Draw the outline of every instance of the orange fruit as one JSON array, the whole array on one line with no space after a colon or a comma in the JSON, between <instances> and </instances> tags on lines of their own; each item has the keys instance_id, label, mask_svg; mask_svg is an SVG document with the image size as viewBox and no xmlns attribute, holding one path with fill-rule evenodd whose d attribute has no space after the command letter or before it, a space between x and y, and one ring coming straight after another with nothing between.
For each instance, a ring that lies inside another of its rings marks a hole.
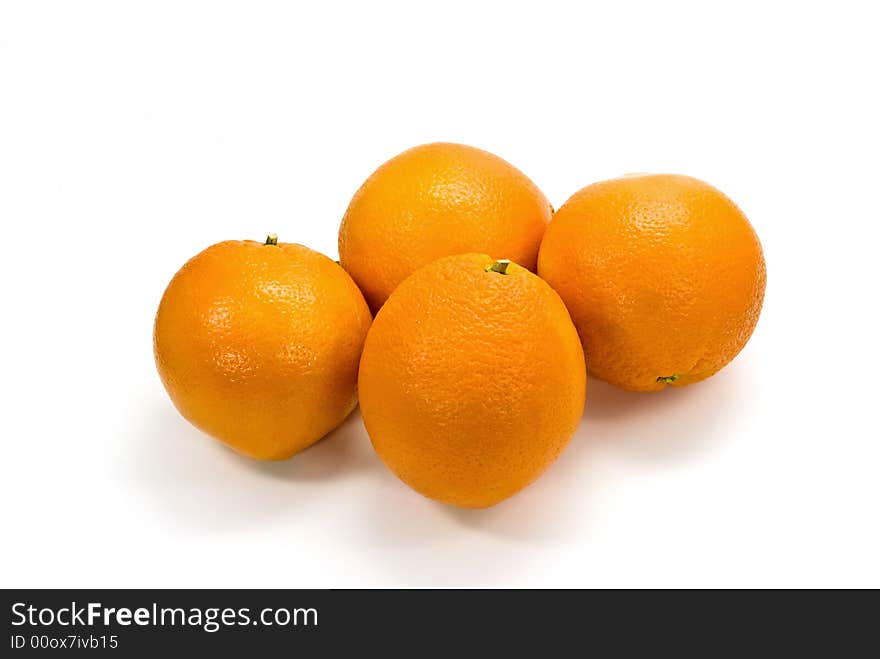
<instances>
[{"instance_id":1,"label":"orange fruit","mask_svg":"<svg viewBox=\"0 0 880 659\"><path fill-rule=\"evenodd\" d=\"M579 191L555 213L540 250L538 272L563 297L581 337L589 371L599 378L628 390L657 391L668 385L682 386L708 378L732 360L750 339L761 309L766 281L765 263L759 239L744 214L729 198L705 182L680 175L634 175L593 184Z\"/></svg>"},{"instance_id":2,"label":"orange fruit","mask_svg":"<svg viewBox=\"0 0 880 659\"><path fill-rule=\"evenodd\" d=\"M254 241L228 241L213 245L190 260L173 278L162 297L154 325L154 347L156 363L162 382L180 413L194 425L245 455L260 459L275 460L287 458L314 443L342 422L355 406L358 361L371 318L367 305L352 279L334 261L302 245L277 243L272 235L265 245Z\"/></svg>"},{"instance_id":3,"label":"orange fruit","mask_svg":"<svg viewBox=\"0 0 880 659\"><path fill-rule=\"evenodd\" d=\"M501 255L534 272L541 239L552 214L549 202L529 178L503 159L480 149L453 143L432 143L409 149L384 164L371 175L355 194L343 218L339 234L340 263L355 279L373 311L377 311L396 287L414 271L440 257L470 252L482 252Z\"/></svg>"},{"instance_id":4,"label":"orange fruit","mask_svg":"<svg viewBox=\"0 0 880 659\"><path fill-rule=\"evenodd\" d=\"M472 508L487 507L505 499L535 480L560 454L578 425L584 405L586 372L580 342L562 301L546 283L523 267L476 253L443 258L415 272L398 287L377 315L366 341L360 365L359 385L362 418L378 455L404 482L427 497L458 506Z\"/></svg>"}]
</instances>

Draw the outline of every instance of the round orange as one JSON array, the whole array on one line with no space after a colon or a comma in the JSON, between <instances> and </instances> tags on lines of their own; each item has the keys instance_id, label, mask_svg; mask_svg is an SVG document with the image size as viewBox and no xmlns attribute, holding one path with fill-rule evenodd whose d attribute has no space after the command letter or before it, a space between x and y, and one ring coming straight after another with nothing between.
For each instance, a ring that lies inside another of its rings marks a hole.
<instances>
[{"instance_id":1,"label":"round orange","mask_svg":"<svg viewBox=\"0 0 880 659\"><path fill-rule=\"evenodd\" d=\"M583 342L589 371L599 378L626 389L641 391L659 390L668 385L682 386L708 378L732 360L750 339L762 306L766 279L765 263L759 239L744 214L729 198L707 183L680 175L634 175L593 184L576 193L555 213L540 250L538 272L564 299Z\"/></svg>"},{"instance_id":2,"label":"round orange","mask_svg":"<svg viewBox=\"0 0 880 659\"><path fill-rule=\"evenodd\" d=\"M175 406L187 420L234 449L253 458L272 460L287 458L314 443L342 422L355 406L358 362L371 317L361 293L346 272L329 258L301 245L276 243L271 235L266 245L251 241L227 241L211 246L190 260L172 279L161 300L154 326L154 349L158 372Z\"/></svg>"},{"instance_id":3,"label":"round orange","mask_svg":"<svg viewBox=\"0 0 880 659\"><path fill-rule=\"evenodd\" d=\"M362 416L373 445L382 459L404 482L427 497L461 507L478 508L493 505L533 482L560 454L580 421L584 404L586 375L582 349L575 329L559 296L540 278L520 266L476 253L443 258L415 272L398 287L377 315L366 341L360 366L359 385Z\"/></svg>"},{"instance_id":4,"label":"round orange","mask_svg":"<svg viewBox=\"0 0 880 659\"><path fill-rule=\"evenodd\" d=\"M409 149L384 164L369 177L354 196L342 221L339 236L340 262L356 281L374 312L378 310L395 288L414 271L440 257L470 252L483 252L500 255L534 272L541 239L552 214L549 202L531 180L505 160L480 149L453 143L432 143Z\"/></svg>"}]
</instances>

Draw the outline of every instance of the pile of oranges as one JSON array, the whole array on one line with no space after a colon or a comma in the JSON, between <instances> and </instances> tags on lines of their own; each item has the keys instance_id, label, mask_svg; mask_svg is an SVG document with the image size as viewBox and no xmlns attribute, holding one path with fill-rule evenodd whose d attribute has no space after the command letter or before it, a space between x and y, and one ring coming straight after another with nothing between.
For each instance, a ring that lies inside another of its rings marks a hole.
<instances>
[{"instance_id":1,"label":"pile of oranges","mask_svg":"<svg viewBox=\"0 0 880 659\"><path fill-rule=\"evenodd\" d=\"M428 497L457 506L477 508L495 505L535 480L563 450L584 414L587 373L630 391L650 391L683 386L708 378L730 362L749 340L761 310L766 278L762 247L747 218L727 196L702 181L679 175L634 175L587 185L556 211L533 182L511 164L485 151L457 144L437 143L412 148L379 167L355 193L339 228L339 263L302 245L281 243L273 233L264 242L228 241L211 246L187 262L169 284L160 303L154 327L154 350L159 374L175 406L191 423L243 454L261 460L285 460L326 436L360 403L362 417L376 452L401 480Z\"/></svg>"}]
</instances>

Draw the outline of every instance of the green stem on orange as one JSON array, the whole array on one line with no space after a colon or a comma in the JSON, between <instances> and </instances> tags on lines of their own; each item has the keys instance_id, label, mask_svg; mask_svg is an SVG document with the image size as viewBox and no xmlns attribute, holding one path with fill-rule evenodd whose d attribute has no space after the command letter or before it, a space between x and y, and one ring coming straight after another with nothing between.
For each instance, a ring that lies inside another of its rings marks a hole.
<instances>
[{"instance_id":1,"label":"green stem on orange","mask_svg":"<svg viewBox=\"0 0 880 659\"><path fill-rule=\"evenodd\" d=\"M278 244L278 237L276 233L270 233L267 237L265 243L265 245L273 245L273 246Z\"/></svg>"},{"instance_id":2,"label":"green stem on orange","mask_svg":"<svg viewBox=\"0 0 880 659\"><path fill-rule=\"evenodd\" d=\"M675 374L668 376L664 376L658 377L656 381L659 383L669 384L673 383L679 379L680 375Z\"/></svg>"},{"instance_id":3,"label":"green stem on orange","mask_svg":"<svg viewBox=\"0 0 880 659\"><path fill-rule=\"evenodd\" d=\"M510 260L505 259L501 259L496 261L492 264L486 267L485 270L487 272L495 272L503 275L507 274L508 268L510 265Z\"/></svg>"}]
</instances>

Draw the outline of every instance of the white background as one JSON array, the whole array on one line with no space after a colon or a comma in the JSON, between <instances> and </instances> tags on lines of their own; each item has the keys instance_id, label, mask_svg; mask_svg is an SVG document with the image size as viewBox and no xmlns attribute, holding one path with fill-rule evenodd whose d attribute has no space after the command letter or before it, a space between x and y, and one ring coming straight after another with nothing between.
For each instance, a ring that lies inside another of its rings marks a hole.
<instances>
[{"instance_id":1,"label":"white background","mask_svg":"<svg viewBox=\"0 0 880 659\"><path fill-rule=\"evenodd\" d=\"M877 18L868 3L663 3L447 2L438 3L4 2L0 5L0 222L2 226L2 417L0 585L9 587L86 586L880 586L877 271L880 197ZM335 257L338 223L354 190L377 165L409 146L435 140L461 141L493 151L527 172L557 207L586 183L632 171L675 171L705 179L727 192L749 215L766 249L768 286L763 315L751 342L733 364L704 384L658 394L628 394L590 380L584 421L564 455L538 483L492 510L459 511L425 500L398 482L373 453L357 413L326 440L284 464L258 464L239 457L190 427L176 414L154 371L151 342L153 315L166 283L187 258L220 239L262 239L269 230Z\"/></svg>"}]
</instances>

